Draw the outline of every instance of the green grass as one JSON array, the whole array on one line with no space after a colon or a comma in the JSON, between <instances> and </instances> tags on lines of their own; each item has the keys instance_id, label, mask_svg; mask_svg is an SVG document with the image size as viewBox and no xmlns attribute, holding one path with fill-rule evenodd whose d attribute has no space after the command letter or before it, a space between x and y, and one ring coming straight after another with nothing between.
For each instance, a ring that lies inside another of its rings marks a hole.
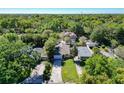
<instances>
[{"instance_id":1,"label":"green grass","mask_svg":"<svg viewBox=\"0 0 124 93\"><path fill-rule=\"evenodd\" d=\"M62 68L62 78L64 82L73 83L80 83L80 82L76 68L76 67L72 59L71 59L64 61L64 64Z\"/></svg>"}]
</instances>

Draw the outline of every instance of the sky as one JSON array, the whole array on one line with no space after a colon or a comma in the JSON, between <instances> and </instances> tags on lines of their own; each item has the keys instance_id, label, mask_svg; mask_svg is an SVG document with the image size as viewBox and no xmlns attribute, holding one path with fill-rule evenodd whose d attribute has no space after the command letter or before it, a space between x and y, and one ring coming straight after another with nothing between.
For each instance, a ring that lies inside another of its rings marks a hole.
<instances>
[{"instance_id":1,"label":"sky","mask_svg":"<svg viewBox=\"0 0 124 93\"><path fill-rule=\"evenodd\" d=\"M124 14L124 8L0 8L0 14Z\"/></svg>"}]
</instances>

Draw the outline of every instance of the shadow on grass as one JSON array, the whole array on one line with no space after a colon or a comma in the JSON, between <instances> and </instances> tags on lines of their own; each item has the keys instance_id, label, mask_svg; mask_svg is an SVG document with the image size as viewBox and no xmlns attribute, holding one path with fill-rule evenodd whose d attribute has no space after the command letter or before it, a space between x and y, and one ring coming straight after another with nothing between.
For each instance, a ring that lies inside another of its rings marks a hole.
<instances>
[{"instance_id":1,"label":"shadow on grass","mask_svg":"<svg viewBox=\"0 0 124 93\"><path fill-rule=\"evenodd\" d=\"M66 65L65 64L64 60L63 62L62 60L62 66Z\"/></svg>"}]
</instances>

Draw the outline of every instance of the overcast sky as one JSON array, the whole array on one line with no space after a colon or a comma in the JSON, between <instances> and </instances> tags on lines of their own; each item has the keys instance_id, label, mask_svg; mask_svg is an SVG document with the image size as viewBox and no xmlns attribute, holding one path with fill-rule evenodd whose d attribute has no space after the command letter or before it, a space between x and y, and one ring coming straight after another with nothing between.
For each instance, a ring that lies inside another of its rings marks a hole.
<instances>
[{"instance_id":1,"label":"overcast sky","mask_svg":"<svg viewBox=\"0 0 124 93\"><path fill-rule=\"evenodd\" d=\"M0 8L0 12L2 15L2 13L6 14L7 12L7 14L11 13L18 14L22 13L23 14L31 14L29 13L33 14L31 13L36 14L36 13L39 14L102 14L100 13L105 14L124 14L124 8Z\"/></svg>"}]
</instances>

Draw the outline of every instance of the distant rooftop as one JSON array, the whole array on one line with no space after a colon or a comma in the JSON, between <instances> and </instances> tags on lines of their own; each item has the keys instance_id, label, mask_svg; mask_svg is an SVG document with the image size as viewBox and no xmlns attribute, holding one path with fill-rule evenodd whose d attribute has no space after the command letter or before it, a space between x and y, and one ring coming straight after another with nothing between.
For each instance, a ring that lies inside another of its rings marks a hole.
<instances>
[{"instance_id":1,"label":"distant rooftop","mask_svg":"<svg viewBox=\"0 0 124 93\"><path fill-rule=\"evenodd\" d=\"M42 48L34 48L33 51L35 51L40 54L41 54L41 57L47 57L46 51Z\"/></svg>"},{"instance_id":2,"label":"distant rooftop","mask_svg":"<svg viewBox=\"0 0 124 93\"><path fill-rule=\"evenodd\" d=\"M44 48L35 48L32 50L38 52L36 53L41 53L43 49Z\"/></svg>"}]
</instances>

